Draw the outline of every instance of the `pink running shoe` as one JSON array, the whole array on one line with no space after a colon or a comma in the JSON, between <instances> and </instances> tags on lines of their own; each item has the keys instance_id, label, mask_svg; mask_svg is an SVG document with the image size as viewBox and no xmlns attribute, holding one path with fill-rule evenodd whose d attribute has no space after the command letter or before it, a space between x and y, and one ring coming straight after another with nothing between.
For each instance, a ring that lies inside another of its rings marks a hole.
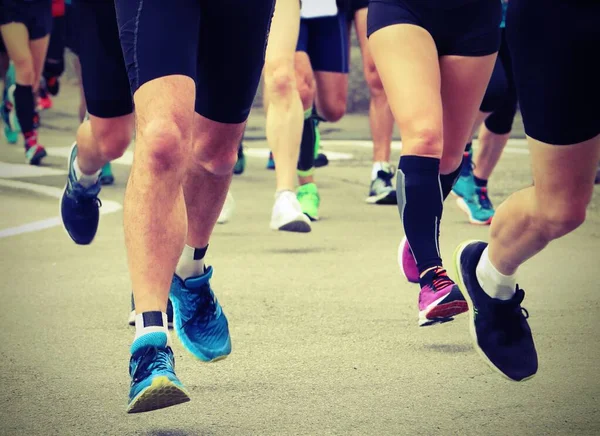
<instances>
[{"instance_id":1,"label":"pink running shoe","mask_svg":"<svg viewBox=\"0 0 600 436\"><path fill-rule=\"evenodd\" d=\"M412 283L419 283L419 273L416 262L413 255L409 245L406 237L403 237L400 243L398 250L398 262L400 270L407 280Z\"/></svg>"},{"instance_id":2,"label":"pink running shoe","mask_svg":"<svg viewBox=\"0 0 600 436\"><path fill-rule=\"evenodd\" d=\"M419 326L426 326L453 320L454 316L468 311L468 305L458 287L448 276L445 269L440 267L429 271L425 274L421 280L421 289L419 295Z\"/></svg>"}]
</instances>

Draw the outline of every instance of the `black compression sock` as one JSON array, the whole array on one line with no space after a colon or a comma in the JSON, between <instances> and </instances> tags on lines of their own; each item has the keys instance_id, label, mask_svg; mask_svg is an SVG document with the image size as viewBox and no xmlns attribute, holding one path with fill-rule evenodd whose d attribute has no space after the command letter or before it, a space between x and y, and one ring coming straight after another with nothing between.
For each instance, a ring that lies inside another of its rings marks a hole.
<instances>
[{"instance_id":1,"label":"black compression sock","mask_svg":"<svg viewBox=\"0 0 600 436\"><path fill-rule=\"evenodd\" d=\"M440 159L417 156L402 156L399 163L398 172L397 189L398 205L406 236L408 240L420 273L433 267L442 265L439 249L439 228L443 207L443 201L440 189L440 180L439 171Z\"/></svg>"},{"instance_id":2,"label":"black compression sock","mask_svg":"<svg viewBox=\"0 0 600 436\"><path fill-rule=\"evenodd\" d=\"M474 175L474 180L477 187L487 187L488 181L487 179L481 179L475 176Z\"/></svg>"}]
</instances>

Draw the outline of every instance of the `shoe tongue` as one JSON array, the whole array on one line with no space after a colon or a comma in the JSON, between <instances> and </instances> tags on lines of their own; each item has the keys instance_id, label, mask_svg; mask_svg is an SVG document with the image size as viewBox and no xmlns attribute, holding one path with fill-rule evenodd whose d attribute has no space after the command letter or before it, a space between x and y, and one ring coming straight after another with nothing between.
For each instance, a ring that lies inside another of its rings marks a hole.
<instances>
[{"instance_id":1,"label":"shoe tongue","mask_svg":"<svg viewBox=\"0 0 600 436\"><path fill-rule=\"evenodd\" d=\"M185 287L189 289L197 289L208 283L208 282L212 275L212 267L207 267L203 275L187 278L184 281Z\"/></svg>"},{"instance_id":2,"label":"shoe tongue","mask_svg":"<svg viewBox=\"0 0 600 436\"><path fill-rule=\"evenodd\" d=\"M142 335L136 338L132 344L130 350L131 354L134 354L138 351L144 348L148 348L152 347L163 348L167 346L168 342L167 334L162 331L153 331Z\"/></svg>"}]
</instances>

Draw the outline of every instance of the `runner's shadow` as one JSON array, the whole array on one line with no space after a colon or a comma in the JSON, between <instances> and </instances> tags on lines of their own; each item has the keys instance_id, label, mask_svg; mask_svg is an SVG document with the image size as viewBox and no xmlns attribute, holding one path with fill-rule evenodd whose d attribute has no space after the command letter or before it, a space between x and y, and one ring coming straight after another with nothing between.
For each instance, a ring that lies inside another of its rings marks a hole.
<instances>
[{"instance_id":1,"label":"runner's shadow","mask_svg":"<svg viewBox=\"0 0 600 436\"><path fill-rule=\"evenodd\" d=\"M459 344L428 344L424 345L424 348L429 351L447 354L455 354L470 353L474 350L472 344L464 344L457 343Z\"/></svg>"},{"instance_id":2,"label":"runner's shadow","mask_svg":"<svg viewBox=\"0 0 600 436\"><path fill-rule=\"evenodd\" d=\"M162 429L154 429L144 433L148 436L208 436L212 434L207 432L189 431L182 430Z\"/></svg>"}]
</instances>

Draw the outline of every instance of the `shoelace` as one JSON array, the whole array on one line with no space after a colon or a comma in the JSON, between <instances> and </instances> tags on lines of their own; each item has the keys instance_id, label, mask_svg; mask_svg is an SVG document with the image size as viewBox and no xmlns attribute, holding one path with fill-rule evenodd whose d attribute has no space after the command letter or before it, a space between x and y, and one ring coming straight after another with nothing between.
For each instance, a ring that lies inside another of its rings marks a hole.
<instances>
[{"instance_id":1,"label":"shoelace","mask_svg":"<svg viewBox=\"0 0 600 436\"><path fill-rule=\"evenodd\" d=\"M100 187L98 183L95 184L87 188L84 187L78 183L75 183L72 188L73 197L77 206L78 210L83 211L87 210L91 206L101 207L102 203L98 196L100 191Z\"/></svg>"},{"instance_id":2,"label":"shoelace","mask_svg":"<svg viewBox=\"0 0 600 436\"><path fill-rule=\"evenodd\" d=\"M186 327L188 325L199 325L206 324L213 319L213 317L216 311L216 303L212 294L209 289L209 285L205 284L194 292L190 292L190 297L188 302L192 307L195 306L196 308L192 317L183 324L182 327Z\"/></svg>"},{"instance_id":3,"label":"shoelace","mask_svg":"<svg viewBox=\"0 0 600 436\"><path fill-rule=\"evenodd\" d=\"M487 188L483 187L478 189L479 200L481 207L486 209L490 209L492 208L492 204L490 199L488 195Z\"/></svg>"},{"instance_id":4,"label":"shoelace","mask_svg":"<svg viewBox=\"0 0 600 436\"><path fill-rule=\"evenodd\" d=\"M168 352L161 348L153 347L147 347L143 352L143 354L135 368L133 376L133 381L136 382L144 379L150 375L153 371L170 371L172 366L172 362Z\"/></svg>"},{"instance_id":5,"label":"shoelace","mask_svg":"<svg viewBox=\"0 0 600 436\"><path fill-rule=\"evenodd\" d=\"M493 307L494 316L492 318L495 325L495 330L503 332L502 339L504 343L510 343L520 339L524 334L522 319L529 319L529 313L521 304L524 298L524 291L516 284L516 293L512 300L503 304L498 304Z\"/></svg>"},{"instance_id":6,"label":"shoelace","mask_svg":"<svg viewBox=\"0 0 600 436\"><path fill-rule=\"evenodd\" d=\"M454 283L447 275L446 270L442 269L443 268L439 268L435 271L435 275L432 280L432 286L435 292L440 290L449 285L453 285Z\"/></svg>"}]
</instances>

